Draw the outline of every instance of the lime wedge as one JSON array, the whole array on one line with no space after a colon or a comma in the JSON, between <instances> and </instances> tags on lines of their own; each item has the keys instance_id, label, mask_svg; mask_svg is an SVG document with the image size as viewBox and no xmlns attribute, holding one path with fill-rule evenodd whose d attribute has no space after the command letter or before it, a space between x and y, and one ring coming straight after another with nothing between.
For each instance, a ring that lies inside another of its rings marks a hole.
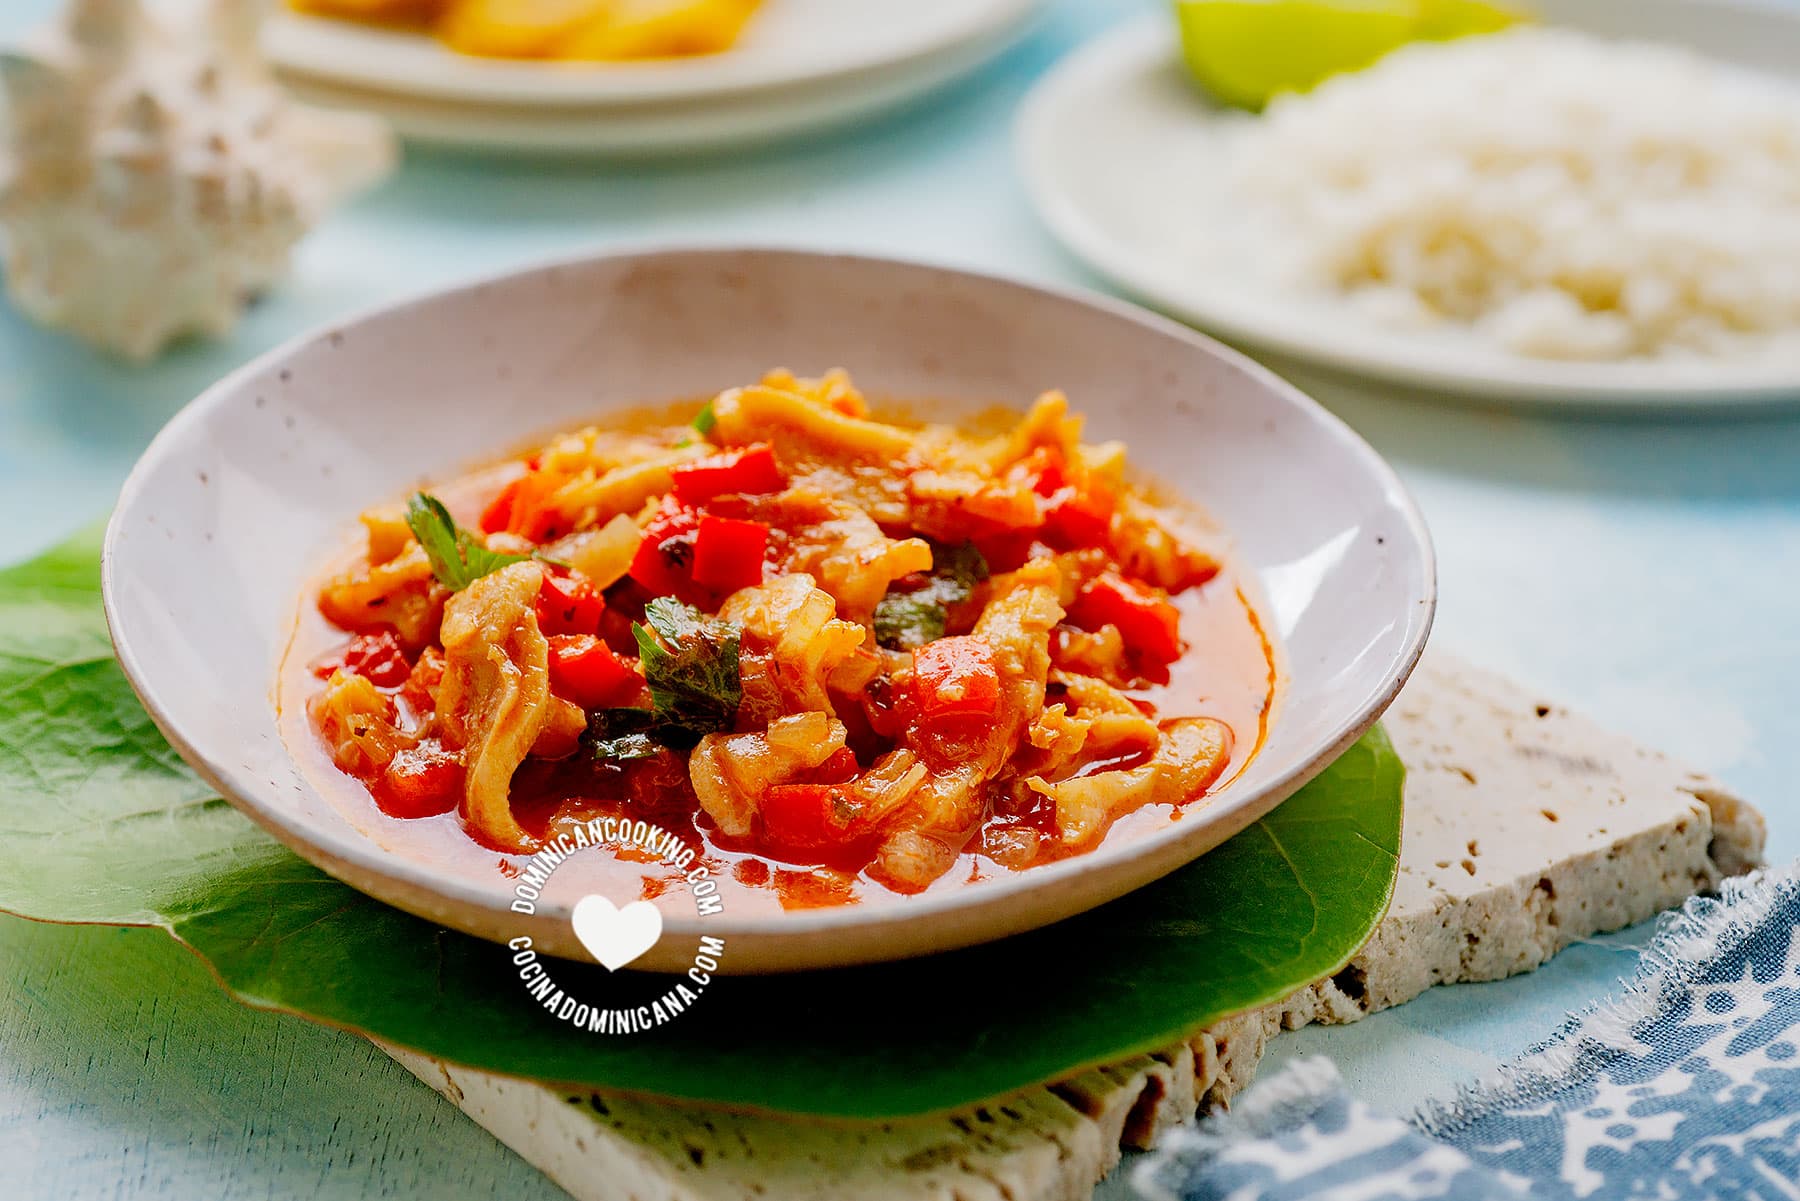
<instances>
[{"instance_id":1,"label":"lime wedge","mask_svg":"<svg viewBox=\"0 0 1800 1201\"><path fill-rule=\"evenodd\" d=\"M1280 91L1305 91L1331 75L1364 68L1392 50L1413 40L1446 38L1501 29L1519 19L1514 11L1479 0L1176 0L1185 63L1196 80L1221 101L1258 110Z\"/></svg>"},{"instance_id":2,"label":"lime wedge","mask_svg":"<svg viewBox=\"0 0 1800 1201\"><path fill-rule=\"evenodd\" d=\"M1446 40L1469 35L1496 32L1524 20L1524 14L1516 10L1479 0L1423 0L1418 36L1419 40Z\"/></svg>"}]
</instances>

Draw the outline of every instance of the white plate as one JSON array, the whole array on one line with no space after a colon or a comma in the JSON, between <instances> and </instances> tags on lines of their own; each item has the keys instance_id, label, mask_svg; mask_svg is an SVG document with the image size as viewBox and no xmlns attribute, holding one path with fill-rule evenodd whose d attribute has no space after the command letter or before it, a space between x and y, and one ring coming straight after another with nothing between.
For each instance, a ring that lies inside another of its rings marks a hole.
<instances>
[{"instance_id":1,"label":"white plate","mask_svg":"<svg viewBox=\"0 0 1800 1201\"><path fill-rule=\"evenodd\" d=\"M1568 363L1519 357L1456 338L1407 335L1353 320L1341 308L1272 297L1226 275L1199 270L1170 252L1194 218L1181 199L1211 145L1206 126L1218 114L1186 79L1171 22L1164 18L1129 25L1090 44L1058 65L1025 100L1016 130L1020 162L1030 196L1044 222L1070 251L1137 298L1245 346L1342 371L1438 392L1521 402L1636 408L1693 405L1792 403L1800 400L1800 363ZM1800 67L1800 11L1687 0L1547 0L1537 6L1547 20L1601 34L1678 42L1720 59L1792 76Z\"/></svg>"},{"instance_id":2,"label":"white plate","mask_svg":"<svg viewBox=\"0 0 1800 1201\"><path fill-rule=\"evenodd\" d=\"M333 85L465 104L571 107L622 106L715 100L760 91L846 82L864 74L916 65L1016 27L1035 7L1034 0L827 0L766 0L736 47L722 54L666 61L592 64L523 62L477 58L456 53L430 37L284 11L272 17L264 33L264 50L279 70Z\"/></svg>"},{"instance_id":3,"label":"white plate","mask_svg":"<svg viewBox=\"0 0 1800 1201\"><path fill-rule=\"evenodd\" d=\"M857 905L787 912L763 892L700 920L687 896L663 897L668 935L643 963L679 970L699 933L728 938L732 970L784 970L899 957L996 938L1080 912L1157 878L1212 848L1287 797L1377 719L1411 670L1424 644L1436 602L1432 550L1419 514L1391 469L1345 425L1261 367L1187 329L1123 305L945 269L878 259L776 250L690 250L611 255L529 270L375 312L281 347L215 385L168 423L127 480L108 532L102 567L106 608L122 666L151 714L180 753L226 797L306 858L363 891L432 920L498 941L523 932L554 953L585 958L568 925L571 902L588 891L635 897L640 867L601 856L570 859L534 917L513 915L507 864L449 826L387 820L341 776L311 769L317 745L284 742L271 685L308 581L342 545L358 511L542 433L594 420L631 403L708 394L781 363L805 372L846 364L874 394L937 399L947 406L1025 405L1041 389L1060 385L1090 414L1093 436L1127 438L1136 463L1204 504L1236 542L1236 561L1282 651L1286 675L1265 745L1240 776L1176 822L1149 822L1081 856L972 883L956 872L915 897L870 890Z\"/></svg>"},{"instance_id":4,"label":"white plate","mask_svg":"<svg viewBox=\"0 0 1800 1201\"><path fill-rule=\"evenodd\" d=\"M638 156L667 156L725 149L738 150L782 138L842 125L910 100L968 73L999 54L1023 32L1024 23L1016 21L983 36L916 59L842 79L685 102L596 106L492 105L446 101L429 96L349 87L306 75L288 73L283 80L298 97L317 104L377 113L408 139L419 143L503 153L567 153Z\"/></svg>"}]
</instances>

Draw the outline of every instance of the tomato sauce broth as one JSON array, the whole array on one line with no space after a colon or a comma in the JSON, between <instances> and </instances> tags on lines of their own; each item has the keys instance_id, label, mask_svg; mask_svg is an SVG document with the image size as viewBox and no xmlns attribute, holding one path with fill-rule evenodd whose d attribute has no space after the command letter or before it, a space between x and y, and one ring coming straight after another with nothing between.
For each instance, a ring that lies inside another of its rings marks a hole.
<instances>
[{"instance_id":1,"label":"tomato sauce broth","mask_svg":"<svg viewBox=\"0 0 1800 1201\"><path fill-rule=\"evenodd\" d=\"M529 834L541 839L593 817L626 816L662 825L702 852L727 903L751 912L905 900L861 875L870 848L849 847L832 862L783 863L766 850L720 836L693 796L683 760L667 750L655 758L628 765L597 762L580 753L559 761L528 760L513 779L514 816ZM1237 572L1228 560L1217 576L1172 598L1180 611L1184 654L1170 666L1168 679L1125 690L1131 699L1157 720L1202 716L1222 721L1233 734L1229 763L1207 794L1180 805L1150 804L1116 819L1100 845L1140 838L1216 796L1240 776L1265 741L1278 688L1277 654ZM361 830L393 854L458 870L514 876L529 856L480 845L453 812L431 817L396 818L385 815L363 784L336 768L306 716L306 699L319 682L314 668L342 651L350 636L324 619L314 603L317 585L306 588L276 689L281 727L290 750L319 790ZM587 888L631 882L646 899L682 893L679 873L636 852L615 849L611 863L585 869ZM436 488L457 520L470 522L519 468L511 463L473 471ZM956 866L925 891L961 887L1013 871L983 853L978 834ZM357 559L361 538L347 535L345 548L319 580ZM1042 812L996 816L993 824L1021 823L1047 829ZM644 409L635 422L667 423L677 408ZM1134 764L1104 761L1085 765L1083 774ZM1051 846L1032 863L1066 857ZM985 415L968 424L976 428L994 423Z\"/></svg>"}]
</instances>

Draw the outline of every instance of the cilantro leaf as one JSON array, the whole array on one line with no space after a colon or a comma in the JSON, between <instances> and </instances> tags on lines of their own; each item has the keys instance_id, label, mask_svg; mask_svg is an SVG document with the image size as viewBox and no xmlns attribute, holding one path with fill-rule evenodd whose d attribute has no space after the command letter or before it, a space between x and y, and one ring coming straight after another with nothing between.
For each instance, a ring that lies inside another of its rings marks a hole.
<instances>
[{"instance_id":1,"label":"cilantro leaf","mask_svg":"<svg viewBox=\"0 0 1800 1201\"><path fill-rule=\"evenodd\" d=\"M908 649L926 644L944 636L947 628L947 612L945 604L921 593L895 593L885 596L877 605L874 616L874 627L879 645L892 649Z\"/></svg>"},{"instance_id":2,"label":"cilantro leaf","mask_svg":"<svg viewBox=\"0 0 1800 1201\"><path fill-rule=\"evenodd\" d=\"M944 599L949 603L963 603L972 597L975 585L988 579L990 570L985 558L972 541L966 541L958 546L943 548L941 554L934 551L934 565L933 576L940 581L945 593Z\"/></svg>"},{"instance_id":3,"label":"cilantro leaf","mask_svg":"<svg viewBox=\"0 0 1800 1201\"><path fill-rule=\"evenodd\" d=\"M440 582L454 591L460 591L477 579L510 564L525 561L528 556L512 555L490 550L481 544L473 534L457 525L441 502L429 493L414 493L407 506L406 519L409 527L425 552L434 574Z\"/></svg>"},{"instance_id":4,"label":"cilantro leaf","mask_svg":"<svg viewBox=\"0 0 1800 1201\"><path fill-rule=\"evenodd\" d=\"M944 636L948 625L948 607L971 600L976 585L989 577L988 563L971 541L955 547L934 547L934 566L924 586L911 591L889 592L877 605L874 616L875 631L879 645L891 649L913 649Z\"/></svg>"},{"instance_id":5,"label":"cilantro leaf","mask_svg":"<svg viewBox=\"0 0 1800 1201\"><path fill-rule=\"evenodd\" d=\"M660 751L661 745L651 736L655 720L653 711L639 708L613 708L597 710L589 714L588 741L597 758L623 761L650 758Z\"/></svg>"},{"instance_id":6,"label":"cilantro leaf","mask_svg":"<svg viewBox=\"0 0 1800 1201\"><path fill-rule=\"evenodd\" d=\"M740 669L741 629L732 623L711 617L670 597L660 597L646 605L645 624L632 625L653 707L599 710L590 715L589 742L597 757L623 760L643 758L655 754L660 746L689 749L704 735L732 726L742 697Z\"/></svg>"},{"instance_id":7,"label":"cilantro leaf","mask_svg":"<svg viewBox=\"0 0 1800 1201\"><path fill-rule=\"evenodd\" d=\"M656 713L666 723L706 734L731 724L741 700L740 629L732 623L709 617L671 597L658 597L645 607L650 630L639 624L633 627Z\"/></svg>"}]
</instances>

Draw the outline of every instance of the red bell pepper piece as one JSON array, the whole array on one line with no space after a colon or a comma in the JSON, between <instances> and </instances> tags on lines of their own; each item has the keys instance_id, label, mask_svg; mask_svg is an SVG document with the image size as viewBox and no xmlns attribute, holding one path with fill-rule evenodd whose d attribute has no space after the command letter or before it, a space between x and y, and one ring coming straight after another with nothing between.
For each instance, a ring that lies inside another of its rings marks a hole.
<instances>
[{"instance_id":1,"label":"red bell pepper piece","mask_svg":"<svg viewBox=\"0 0 1800 1201\"><path fill-rule=\"evenodd\" d=\"M1089 476L1081 487L1071 480L1067 463L1059 450L1040 446L1020 466L1033 477L1033 490L1041 497L1040 508L1044 519L1043 534L1045 540L1060 549L1107 545L1115 502L1110 489L1100 480Z\"/></svg>"},{"instance_id":2,"label":"red bell pepper piece","mask_svg":"<svg viewBox=\"0 0 1800 1201\"><path fill-rule=\"evenodd\" d=\"M628 572L631 577L656 596L682 593L690 582L694 555L694 537L699 524L699 514L673 497L667 497L649 523Z\"/></svg>"},{"instance_id":3,"label":"red bell pepper piece","mask_svg":"<svg viewBox=\"0 0 1800 1201\"><path fill-rule=\"evenodd\" d=\"M841 747L825 760L812 774L814 783L827 784L842 784L850 781L860 774L861 769L854 752L848 747Z\"/></svg>"},{"instance_id":4,"label":"red bell pepper piece","mask_svg":"<svg viewBox=\"0 0 1800 1201\"><path fill-rule=\"evenodd\" d=\"M1066 462L1060 451L1047 446L1039 446L1013 468L1009 475L1021 474L1032 481L1034 490L1041 496L1048 497L1068 484Z\"/></svg>"},{"instance_id":5,"label":"red bell pepper piece","mask_svg":"<svg viewBox=\"0 0 1800 1201\"><path fill-rule=\"evenodd\" d=\"M687 504L699 504L716 496L728 494L760 494L780 491L786 487L786 479L776 462L771 444L757 443L739 450L723 452L672 468L673 490L676 497Z\"/></svg>"},{"instance_id":6,"label":"red bell pepper piece","mask_svg":"<svg viewBox=\"0 0 1800 1201\"><path fill-rule=\"evenodd\" d=\"M860 808L842 785L818 783L773 785L764 791L760 808L765 840L776 847L803 853L838 849L867 832L859 827Z\"/></svg>"},{"instance_id":7,"label":"red bell pepper piece","mask_svg":"<svg viewBox=\"0 0 1800 1201\"><path fill-rule=\"evenodd\" d=\"M416 747L400 750L373 782L370 791L380 809L389 816L400 818L421 818L449 812L459 803L463 792L464 770L460 757L433 740L426 740Z\"/></svg>"},{"instance_id":8,"label":"red bell pepper piece","mask_svg":"<svg viewBox=\"0 0 1800 1201\"><path fill-rule=\"evenodd\" d=\"M913 650L913 698L921 719L990 717L997 711L999 686L997 670L992 648L984 639L971 635L941 638Z\"/></svg>"},{"instance_id":9,"label":"red bell pepper piece","mask_svg":"<svg viewBox=\"0 0 1800 1201\"><path fill-rule=\"evenodd\" d=\"M479 523L481 531L487 535L508 529L519 496L527 476L519 476L505 485L484 510Z\"/></svg>"},{"instance_id":10,"label":"red bell pepper piece","mask_svg":"<svg viewBox=\"0 0 1800 1201\"><path fill-rule=\"evenodd\" d=\"M1108 545L1114 506L1113 498L1103 486L1091 482L1088 490L1084 491L1069 487L1059 489L1044 501L1045 535L1051 542L1068 549Z\"/></svg>"},{"instance_id":11,"label":"red bell pepper piece","mask_svg":"<svg viewBox=\"0 0 1800 1201\"><path fill-rule=\"evenodd\" d=\"M585 709L625 706L633 702L642 688L643 678L629 662L618 655L602 640L591 634L549 636L549 680L552 693Z\"/></svg>"},{"instance_id":12,"label":"red bell pepper piece","mask_svg":"<svg viewBox=\"0 0 1800 1201\"><path fill-rule=\"evenodd\" d=\"M1054 548L1039 549L1042 545L1037 536L1037 529L1020 532L1005 532L994 534L978 534L972 540L993 574L1015 571L1031 558L1043 553L1054 553Z\"/></svg>"},{"instance_id":13,"label":"red bell pepper piece","mask_svg":"<svg viewBox=\"0 0 1800 1201\"><path fill-rule=\"evenodd\" d=\"M700 517L695 537L692 573L695 582L722 593L728 593L759 584L763 577L764 558L769 540L769 527L764 523L707 515Z\"/></svg>"},{"instance_id":14,"label":"red bell pepper piece","mask_svg":"<svg viewBox=\"0 0 1800 1201\"><path fill-rule=\"evenodd\" d=\"M557 477L543 472L533 466L526 473L507 484L482 513L480 529L488 534L504 531L522 536L536 542L544 541L556 532L554 528L560 514L544 503L562 481Z\"/></svg>"},{"instance_id":15,"label":"red bell pepper piece","mask_svg":"<svg viewBox=\"0 0 1800 1201\"><path fill-rule=\"evenodd\" d=\"M363 676L380 688L394 688L404 684L411 673L411 666L392 631L382 630L375 633L360 635L352 640L342 657L342 667L351 673Z\"/></svg>"},{"instance_id":16,"label":"red bell pepper piece","mask_svg":"<svg viewBox=\"0 0 1800 1201\"><path fill-rule=\"evenodd\" d=\"M562 574L546 570L536 602L536 611L541 631L547 636L580 634L591 635L598 632L605 606L604 598L585 576L573 571Z\"/></svg>"},{"instance_id":17,"label":"red bell pepper piece","mask_svg":"<svg viewBox=\"0 0 1800 1201\"><path fill-rule=\"evenodd\" d=\"M1182 646L1179 631L1179 610L1158 591L1110 571L1102 574L1083 587L1068 610L1068 619L1078 627L1092 631L1109 624L1118 628L1126 644L1132 651L1157 664L1168 664L1180 657Z\"/></svg>"}]
</instances>

